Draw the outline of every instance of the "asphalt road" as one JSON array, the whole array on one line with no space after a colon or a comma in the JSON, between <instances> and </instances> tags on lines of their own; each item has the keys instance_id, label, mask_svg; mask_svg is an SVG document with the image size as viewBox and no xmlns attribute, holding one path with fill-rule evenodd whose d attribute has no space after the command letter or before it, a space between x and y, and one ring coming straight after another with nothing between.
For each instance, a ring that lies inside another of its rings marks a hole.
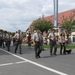
<instances>
[{"instance_id":1,"label":"asphalt road","mask_svg":"<svg viewBox=\"0 0 75 75\"><path fill-rule=\"evenodd\" d=\"M41 58L37 59L35 57L34 53L34 49L32 48L30 49L26 46L22 46L22 53L24 54L19 54L19 48L16 54L14 52L15 47L13 46L11 46L11 51L9 52L5 49L7 48L2 49L1 47L0 50L0 75L75 75L75 50L73 49L71 54L63 55L59 55L59 49L57 52L57 56L50 56L49 49L45 49L45 51L42 51L41 56Z\"/></svg>"}]
</instances>

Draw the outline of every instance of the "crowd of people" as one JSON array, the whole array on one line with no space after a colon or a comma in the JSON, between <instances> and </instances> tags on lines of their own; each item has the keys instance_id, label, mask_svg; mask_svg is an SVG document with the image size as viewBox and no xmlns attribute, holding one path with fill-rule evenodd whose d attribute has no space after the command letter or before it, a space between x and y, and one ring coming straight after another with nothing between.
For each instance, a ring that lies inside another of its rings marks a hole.
<instances>
[{"instance_id":1,"label":"crowd of people","mask_svg":"<svg viewBox=\"0 0 75 75\"><path fill-rule=\"evenodd\" d=\"M47 35L45 39L47 40L48 39L50 43L49 42L50 48L50 55L52 56L54 56L52 55L57 56L57 46L60 45L60 55L65 54L63 55L67 54L70 54L72 50L71 49L69 50L66 49L66 44L65 37L65 33L63 31L60 35L60 38L56 36L55 31L55 29L51 29L53 30ZM38 29L35 30L37 31L33 34L32 39L34 46L35 54L35 58L40 58L40 55L43 49L43 37L42 32Z\"/></svg>"},{"instance_id":2,"label":"crowd of people","mask_svg":"<svg viewBox=\"0 0 75 75\"><path fill-rule=\"evenodd\" d=\"M19 53L22 54L21 50L22 51L21 47L22 41L22 34L21 30L18 30L14 35L10 33L12 32L3 32L3 30L0 31L1 32L0 35L0 46L1 48L5 48L6 47L9 52L10 50L11 41L13 41L13 45L15 45L15 52L14 50L15 54L19 45L20 52L19 50Z\"/></svg>"},{"instance_id":3,"label":"crowd of people","mask_svg":"<svg viewBox=\"0 0 75 75\"><path fill-rule=\"evenodd\" d=\"M68 53L69 54L70 54L72 50L71 49L69 50L66 49L65 34L63 31L60 35L60 37L57 37L55 33L55 29L52 29L51 32L47 33L49 34L47 35L46 36L43 40L43 34L38 28L34 31L33 35L30 33L27 34L26 38L25 40L23 36L22 38L22 34L21 30L19 30L13 35L9 34L11 33L9 32L5 34L2 33L4 32L1 32L0 37L0 47L4 47L3 48L7 47L7 50L10 51L10 48L11 40L13 40L13 44L15 47L14 53L17 53L18 46L19 48L19 53L22 54L22 47L21 46L22 42L26 42L27 40L28 46L30 49L31 47L32 42L34 44L35 58L40 58L41 56L40 55L43 50L44 50L44 45L43 47L44 41L44 40L47 41L47 38L49 40L50 50L50 55L53 56L53 55L56 56L57 54L57 46L60 45L60 55L64 54L64 55ZM48 44L46 42L44 43Z\"/></svg>"}]
</instances>

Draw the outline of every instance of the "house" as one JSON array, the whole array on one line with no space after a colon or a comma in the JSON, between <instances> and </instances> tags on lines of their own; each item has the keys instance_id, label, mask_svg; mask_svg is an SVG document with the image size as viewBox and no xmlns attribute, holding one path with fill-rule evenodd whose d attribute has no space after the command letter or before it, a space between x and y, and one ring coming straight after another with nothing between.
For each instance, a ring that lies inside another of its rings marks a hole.
<instances>
[{"instance_id":1,"label":"house","mask_svg":"<svg viewBox=\"0 0 75 75\"><path fill-rule=\"evenodd\" d=\"M57 33L56 33L59 37L60 34L63 30L61 25L63 21L63 17L66 18L71 19L69 18L70 16L75 14L75 9L70 9L72 10L68 10L63 12L58 13L58 28L56 28ZM53 21L51 22L54 23L54 15L52 15L44 17L44 19L49 20ZM37 20L34 20L27 29L27 31L32 31L33 29L33 25L32 24ZM75 36L75 32L72 32L71 35L74 36ZM75 16L73 19L75 20Z\"/></svg>"},{"instance_id":2,"label":"house","mask_svg":"<svg viewBox=\"0 0 75 75\"><path fill-rule=\"evenodd\" d=\"M61 24L63 20L63 16L65 18L69 18L71 14L72 16L75 12L75 9L70 9L72 10L68 10L63 12L58 13L58 27L61 27ZM52 15L44 17L44 19L49 20L53 21L51 22L54 23L54 15ZM29 31L33 30L33 24L32 26L33 22L37 21L35 20L34 20L27 29L27 31ZM72 35L75 35L75 32L73 32ZM75 19L75 18L74 17L74 19Z\"/></svg>"}]
</instances>

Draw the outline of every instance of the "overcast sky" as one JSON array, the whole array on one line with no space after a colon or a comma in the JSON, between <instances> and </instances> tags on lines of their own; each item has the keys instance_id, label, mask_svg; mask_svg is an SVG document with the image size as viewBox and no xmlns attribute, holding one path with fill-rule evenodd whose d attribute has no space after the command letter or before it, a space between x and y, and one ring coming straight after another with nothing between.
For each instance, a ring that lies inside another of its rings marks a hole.
<instances>
[{"instance_id":1,"label":"overcast sky","mask_svg":"<svg viewBox=\"0 0 75 75\"><path fill-rule=\"evenodd\" d=\"M25 31L32 22L34 20L38 18L44 14L44 16L48 16L53 15L53 0L0 0L0 29L4 29L5 30L13 32L11 31L18 31L16 30L21 29L23 31ZM58 5L59 3L58 7L59 5L58 11L61 12L68 10L73 9L75 8L75 0L59 0Z\"/></svg>"}]
</instances>

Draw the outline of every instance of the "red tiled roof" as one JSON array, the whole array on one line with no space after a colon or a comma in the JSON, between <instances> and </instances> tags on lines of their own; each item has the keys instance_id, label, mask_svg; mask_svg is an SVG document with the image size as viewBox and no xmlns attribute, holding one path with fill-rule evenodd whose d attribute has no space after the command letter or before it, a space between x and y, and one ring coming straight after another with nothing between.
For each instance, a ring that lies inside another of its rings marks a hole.
<instances>
[{"instance_id":1,"label":"red tiled roof","mask_svg":"<svg viewBox=\"0 0 75 75\"><path fill-rule=\"evenodd\" d=\"M69 10L64 12L58 13L58 23L61 24L63 20L63 15L65 18L69 18L71 14L72 16L75 12L75 9L71 9L73 10ZM53 23L54 21L54 15L49 16L45 17L46 20L52 20Z\"/></svg>"},{"instance_id":2,"label":"red tiled roof","mask_svg":"<svg viewBox=\"0 0 75 75\"><path fill-rule=\"evenodd\" d=\"M61 24L63 20L63 15L65 18L69 18L71 14L72 16L75 12L75 9L71 9L73 10L69 10L64 12L58 13L58 24L60 25ZM53 24L54 20L54 15L52 15L50 16L43 17L47 20L51 20ZM32 23L37 20L34 20L30 25L28 28L29 30L32 26ZM74 18L75 20L75 17Z\"/></svg>"}]
</instances>

